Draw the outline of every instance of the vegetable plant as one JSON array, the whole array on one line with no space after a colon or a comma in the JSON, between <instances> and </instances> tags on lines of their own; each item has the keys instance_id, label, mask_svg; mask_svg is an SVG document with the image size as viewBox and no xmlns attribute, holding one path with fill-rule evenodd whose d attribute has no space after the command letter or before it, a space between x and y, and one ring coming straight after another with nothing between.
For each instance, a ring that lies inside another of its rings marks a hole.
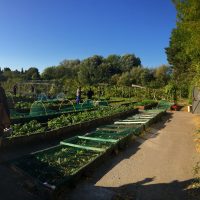
<instances>
[{"instance_id":1,"label":"vegetable plant","mask_svg":"<svg viewBox=\"0 0 200 200\"><path fill-rule=\"evenodd\" d=\"M72 125L80 123L87 121L104 117L113 115L114 114L133 109L132 105L128 106L122 106L110 107L100 108L96 110L92 111L78 112L80 113L62 115L53 119L49 120L47 124L43 125L35 120L30 121L29 123L21 124L16 124L12 126L13 131L11 137L34 134L35 133L44 132L47 130L51 130L58 129L63 127Z\"/></svg>"},{"instance_id":2,"label":"vegetable plant","mask_svg":"<svg viewBox=\"0 0 200 200\"><path fill-rule=\"evenodd\" d=\"M15 164L19 167L24 170L32 176L38 179L42 182L46 182L49 184L57 185L62 179L75 173L81 168L89 162L95 159L100 153L100 152L93 151L82 149L75 148L71 147L61 146L53 150L49 150L39 153L33 154L32 156L18 160Z\"/></svg>"}]
</instances>

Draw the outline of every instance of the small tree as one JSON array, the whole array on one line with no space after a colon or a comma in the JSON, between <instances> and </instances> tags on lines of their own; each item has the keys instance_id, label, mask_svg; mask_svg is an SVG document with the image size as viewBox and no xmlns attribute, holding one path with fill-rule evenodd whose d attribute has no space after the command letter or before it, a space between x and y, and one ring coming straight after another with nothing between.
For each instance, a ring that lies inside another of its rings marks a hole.
<instances>
[{"instance_id":1,"label":"small tree","mask_svg":"<svg viewBox=\"0 0 200 200\"><path fill-rule=\"evenodd\" d=\"M165 92L169 98L169 99L173 99L174 103L178 102L177 101L177 87L175 83L174 82L170 82L166 87L165 85Z\"/></svg>"}]
</instances>

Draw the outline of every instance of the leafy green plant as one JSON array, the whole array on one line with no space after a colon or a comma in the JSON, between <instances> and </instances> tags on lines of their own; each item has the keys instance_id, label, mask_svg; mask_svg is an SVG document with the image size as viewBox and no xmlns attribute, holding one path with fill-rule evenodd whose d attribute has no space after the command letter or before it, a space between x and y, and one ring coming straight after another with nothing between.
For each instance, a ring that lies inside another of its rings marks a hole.
<instances>
[{"instance_id":1,"label":"leafy green plant","mask_svg":"<svg viewBox=\"0 0 200 200\"><path fill-rule=\"evenodd\" d=\"M33 120L28 123L22 124L24 125L18 124L16 124L12 126L12 130L13 129L11 137L14 137L24 135L28 135L38 132L36 133L40 132L44 132L46 128L44 127L39 123L35 120Z\"/></svg>"},{"instance_id":2,"label":"leafy green plant","mask_svg":"<svg viewBox=\"0 0 200 200\"><path fill-rule=\"evenodd\" d=\"M142 102L138 102L134 105L138 106L142 106L149 105L157 102L153 100L143 100Z\"/></svg>"},{"instance_id":3,"label":"leafy green plant","mask_svg":"<svg viewBox=\"0 0 200 200\"><path fill-rule=\"evenodd\" d=\"M37 122L36 120L30 121L29 123L21 124L16 124L12 126L13 130L12 137L24 135L28 135L40 132L43 132L47 130L59 129L60 128L87 121L104 117L108 116L125 111L133 109L132 105L128 106L121 106L100 108L96 110L92 111L78 112L80 113L72 114L62 115L53 119L49 120L46 126L42 126L42 124Z\"/></svg>"},{"instance_id":4,"label":"leafy green plant","mask_svg":"<svg viewBox=\"0 0 200 200\"><path fill-rule=\"evenodd\" d=\"M70 141L70 143L77 144L77 145L86 146L98 148L102 148L105 149L111 146L112 144L108 142L96 141L89 140L77 138L76 138L72 141Z\"/></svg>"},{"instance_id":5,"label":"leafy green plant","mask_svg":"<svg viewBox=\"0 0 200 200\"><path fill-rule=\"evenodd\" d=\"M15 109L30 109L32 103L28 102L24 102L20 101L21 102L17 102L15 105Z\"/></svg>"},{"instance_id":6,"label":"leafy green plant","mask_svg":"<svg viewBox=\"0 0 200 200\"><path fill-rule=\"evenodd\" d=\"M51 150L40 153L35 154L28 158L23 158L16 163L17 166L24 170L32 176L37 178L41 181L43 182L47 182L49 184L55 184L60 182L63 178L74 174L75 173L82 167L88 163L96 158L96 157L101 153L82 149L80 149L69 147L64 147L62 146L52 151Z\"/></svg>"},{"instance_id":7,"label":"leafy green plant","mask_svg":"<svg viewBox=\"0 0 200 200\"><path fill-rule=\"evenodd\" d=\"M66 125L70 125L72 123L72 119L71 119L70 115L66 116L64 115L60 115L62 116L53 119L49 121L48 122L48 128L53 129L57 129L62 127Z\"/></svg>"}]
</instances>

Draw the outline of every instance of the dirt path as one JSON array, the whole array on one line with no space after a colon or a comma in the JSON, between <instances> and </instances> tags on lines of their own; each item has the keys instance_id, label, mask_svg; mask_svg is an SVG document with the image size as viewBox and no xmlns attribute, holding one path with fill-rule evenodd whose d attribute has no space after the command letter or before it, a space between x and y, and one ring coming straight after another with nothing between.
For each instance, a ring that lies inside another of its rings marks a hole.
<instances>
[{"instance_id":1,"label":"dirt path","mask_svg":"<svg viewBox=\"0 0 200 200\"><path fill-rule=\"evenodd\" d=\"M185 189L191 182L193 178L193 174L192 170L198 158L195 148L192 136L195 130L192 113L183 112L174 112L168 114L162 121L156 124L150 129L148 134L138 138L127 149L111 159L97 169L95 171L89 179L81 181L74 190L66 194L66 199L75 200L91 200L96 199L100 200L121 199L152 200L181 200L188 199L187 192Z\"/></svg>"}]
</instances>

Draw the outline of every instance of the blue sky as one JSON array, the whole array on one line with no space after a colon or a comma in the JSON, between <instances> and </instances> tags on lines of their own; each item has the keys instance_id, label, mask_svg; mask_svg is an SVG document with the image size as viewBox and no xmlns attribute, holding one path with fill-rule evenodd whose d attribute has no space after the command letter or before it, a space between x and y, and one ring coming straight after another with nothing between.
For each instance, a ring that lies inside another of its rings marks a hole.
<instances>
[{"instance_id":1,"label":"blue sky","mask_svg":"<svg viewBox=\"0 0 200 200\"><path fill-rule=\"evenodd\" d=\"M122 55L128 53L133 53L140 58L144 67L155 67L163 64L167 64L167 59L165 53L164 48L168 46L171 30L175 27L176 19L176 12L171 0L0 0L0 67L9 67L12 69L27 69L30 67L37 67L41 72L45 67L57 65L64 59L83 59L96 54L101 55L105 57L111 54L115 54Z\"/></svg>"}]
</instances>

